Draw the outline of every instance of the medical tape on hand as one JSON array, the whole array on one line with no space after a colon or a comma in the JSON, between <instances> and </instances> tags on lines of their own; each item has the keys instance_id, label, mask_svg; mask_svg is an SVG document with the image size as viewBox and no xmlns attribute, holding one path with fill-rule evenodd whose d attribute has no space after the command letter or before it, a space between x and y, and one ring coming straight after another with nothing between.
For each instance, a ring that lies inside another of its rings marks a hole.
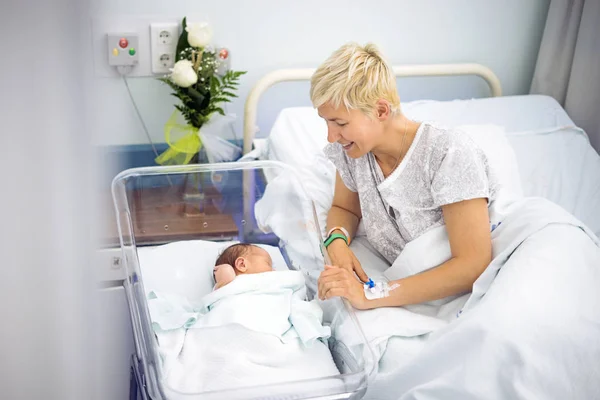
<instances>
[{"instance_id":1,"label":"medical tape on hand","mask_svg":"<svg viewBox=\"0 0 600 400\"><path fill-rule=\"evenodd\" d=\"M378 282L371 285L365 284L364 287L365 295L368 300L383 298L387 297L391 294L389 293L400 286L397 282L389 286L387 282Z\"/></svg>"}]
</instances>

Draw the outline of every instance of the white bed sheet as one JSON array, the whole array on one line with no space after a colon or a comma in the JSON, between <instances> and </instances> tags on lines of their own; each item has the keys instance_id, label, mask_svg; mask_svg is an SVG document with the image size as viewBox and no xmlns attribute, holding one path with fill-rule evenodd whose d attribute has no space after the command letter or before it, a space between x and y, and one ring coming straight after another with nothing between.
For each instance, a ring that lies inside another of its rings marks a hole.
<instances>
[{"instance_id":1,"label":"white bed sheet","mask_svg":"<svg viewBox=\"0 0 600 400\"><path fill-rule=\"evenodd\" d=\"M479 99L444 101L419 101L403 103L403 110L412 119L429 121L451 127L466 125L497 125L504 128L508 140L516 155L524 195L544 197L558 204L584 222L595 234L600 235L600 181L600 155L590 146L586 133L576 127L562 107L552 97L537 95L524 95ZM294 166L301 166L317 162L314 157L326 144L326 125L318 116L316 110L310 107L294 107L281 110L268 139L256 140L256 155L260 158L283 161Z\"/></svg>"}]
</instances>

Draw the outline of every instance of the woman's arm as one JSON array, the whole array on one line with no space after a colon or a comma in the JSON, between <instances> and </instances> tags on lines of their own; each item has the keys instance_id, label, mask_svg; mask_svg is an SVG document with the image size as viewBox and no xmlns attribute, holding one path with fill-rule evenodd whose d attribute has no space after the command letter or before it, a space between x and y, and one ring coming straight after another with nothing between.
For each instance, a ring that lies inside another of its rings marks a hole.
<instances>
[{"instance_id":1,"label":"woman's arm","mask_svg":"<svg viewBox=\"0 0 600 400\"><path fill-rule=\"evenodd\" d=\"M492 252L487 203L486 199L474 199L447 205L442 207L452 254L451 259L435 268L403 279L389 282L390 287L397 283L398 287L390 291L388 297L379 299L367 300L361 283L346 269L338 266L326 266L319 279L319 298L324 299L339 296L346 298L357 309L369 309L381 307L400 306L435 300L470 291L473 284L490 262Z\"/></svg>"},{"instance_id":2,"label":"woman's arm","mask_svg":"<svg viewBox=\"0 0 600 400\"><path fill-rule=\"evenodd\" d=\"M341 226L345 228L350 235L350 240L354 237L360 220L362 216L360 206L358 193L353 192L346 187L341 178L338 171L336 173L335 190L332 205L327 217L327 231L337 226ZM338 242L337 240L333 242Z\"/></svg>"},{"instance_id":3,"label":"woman's arm","mask_svg":"<svg viewBox=\"0 0 600 400\"><path fill-rule=\"evenodd\" d=\"M372 300L365 300L364 308L373 308L413 304L440 299L446 297L470 291L474 283L492 260L492 249L487 200L479 198L442 206L443 214L448 235L452 254L451 259L435 268L400 280L390 282L389 285L398 284L397 288L391 291L389 297Z\"/></svg>"},{"instance_id":4,"label":"woman's arm","mask_svg":"<svg viewBox=\"0 0 600 400\"><path fill-rule=\"evenodd\" d=\"M347 230L351 240L355 236L359 222L362 217L358 193L352 191L347 188L340 177L339 173L336 173L336 179L334 197L331 208L328 214L327 223L327 231L335 227L342 227ZM351 274L355 273L357 277L365 283L368 279L359 261L343 239L337 239L328 244L327 251L333 264L347 271Z\"/></svg>"}]
</instances>

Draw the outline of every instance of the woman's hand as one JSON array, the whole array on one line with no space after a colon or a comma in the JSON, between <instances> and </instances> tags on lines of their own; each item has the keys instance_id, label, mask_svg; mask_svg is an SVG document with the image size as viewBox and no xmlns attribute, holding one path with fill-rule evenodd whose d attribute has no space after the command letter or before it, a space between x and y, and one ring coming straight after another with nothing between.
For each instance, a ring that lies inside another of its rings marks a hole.
<instances>
[{"instance_id":1,"label":"woman's hand","mask_svg":"<svg viewBox=\"0 0 600 400\"><path fill-rule=\"evenodd\" d=\"M325 300L334 297L341 297L346 298L356 309L366 309L368 301L365 296L363 284L358 281L353 273L344 268L326 265L324 270L320 275L318 282L318 294L320 299Z\"/></svg>"},{"instance_id":2,"label":"woman's hand","mask_svg":"<svg viewBox=\"0 0 600 400\"><path fill-rule=\"evenodd\" d=\"M327 252L329 255L332 264L348 271L351 273L356 273L356 276L364 283L368 282L369 279L362 268L361 264L352 251L344 241L340 239L336 239L327 248Z\"/></svg>"}]
</instances>

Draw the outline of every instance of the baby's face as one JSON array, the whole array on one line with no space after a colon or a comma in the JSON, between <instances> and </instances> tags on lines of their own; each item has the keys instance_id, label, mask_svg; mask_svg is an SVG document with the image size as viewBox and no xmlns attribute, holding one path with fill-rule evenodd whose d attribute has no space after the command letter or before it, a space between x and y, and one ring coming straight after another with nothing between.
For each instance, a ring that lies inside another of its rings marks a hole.
<instances>
[{"instance_id":1,"label":"baby's face","mask_svg":"<svg viewBox=\"0 0 600 400\"><path fill-rule=\"evenodd\" d=\"M244 264L247 270L243 273L252 274L257 273L268 272L273 271L272 260L268 252L262 248L257 246L252 246L249 250L247 254L243 257L245 260Z\"/></svg>"},{"instance_id":2,"label":"baby's face","mask_svg":"<svg viewBox=\"0 0 600 400\"><path fill-rule=\"evenodd\" d=\"M236 275L234 268L228 264L222 264L214 267L214 276L216 284L214 289L217 289L231 282L235 279Z\"/></svg>"}]
</instances>

